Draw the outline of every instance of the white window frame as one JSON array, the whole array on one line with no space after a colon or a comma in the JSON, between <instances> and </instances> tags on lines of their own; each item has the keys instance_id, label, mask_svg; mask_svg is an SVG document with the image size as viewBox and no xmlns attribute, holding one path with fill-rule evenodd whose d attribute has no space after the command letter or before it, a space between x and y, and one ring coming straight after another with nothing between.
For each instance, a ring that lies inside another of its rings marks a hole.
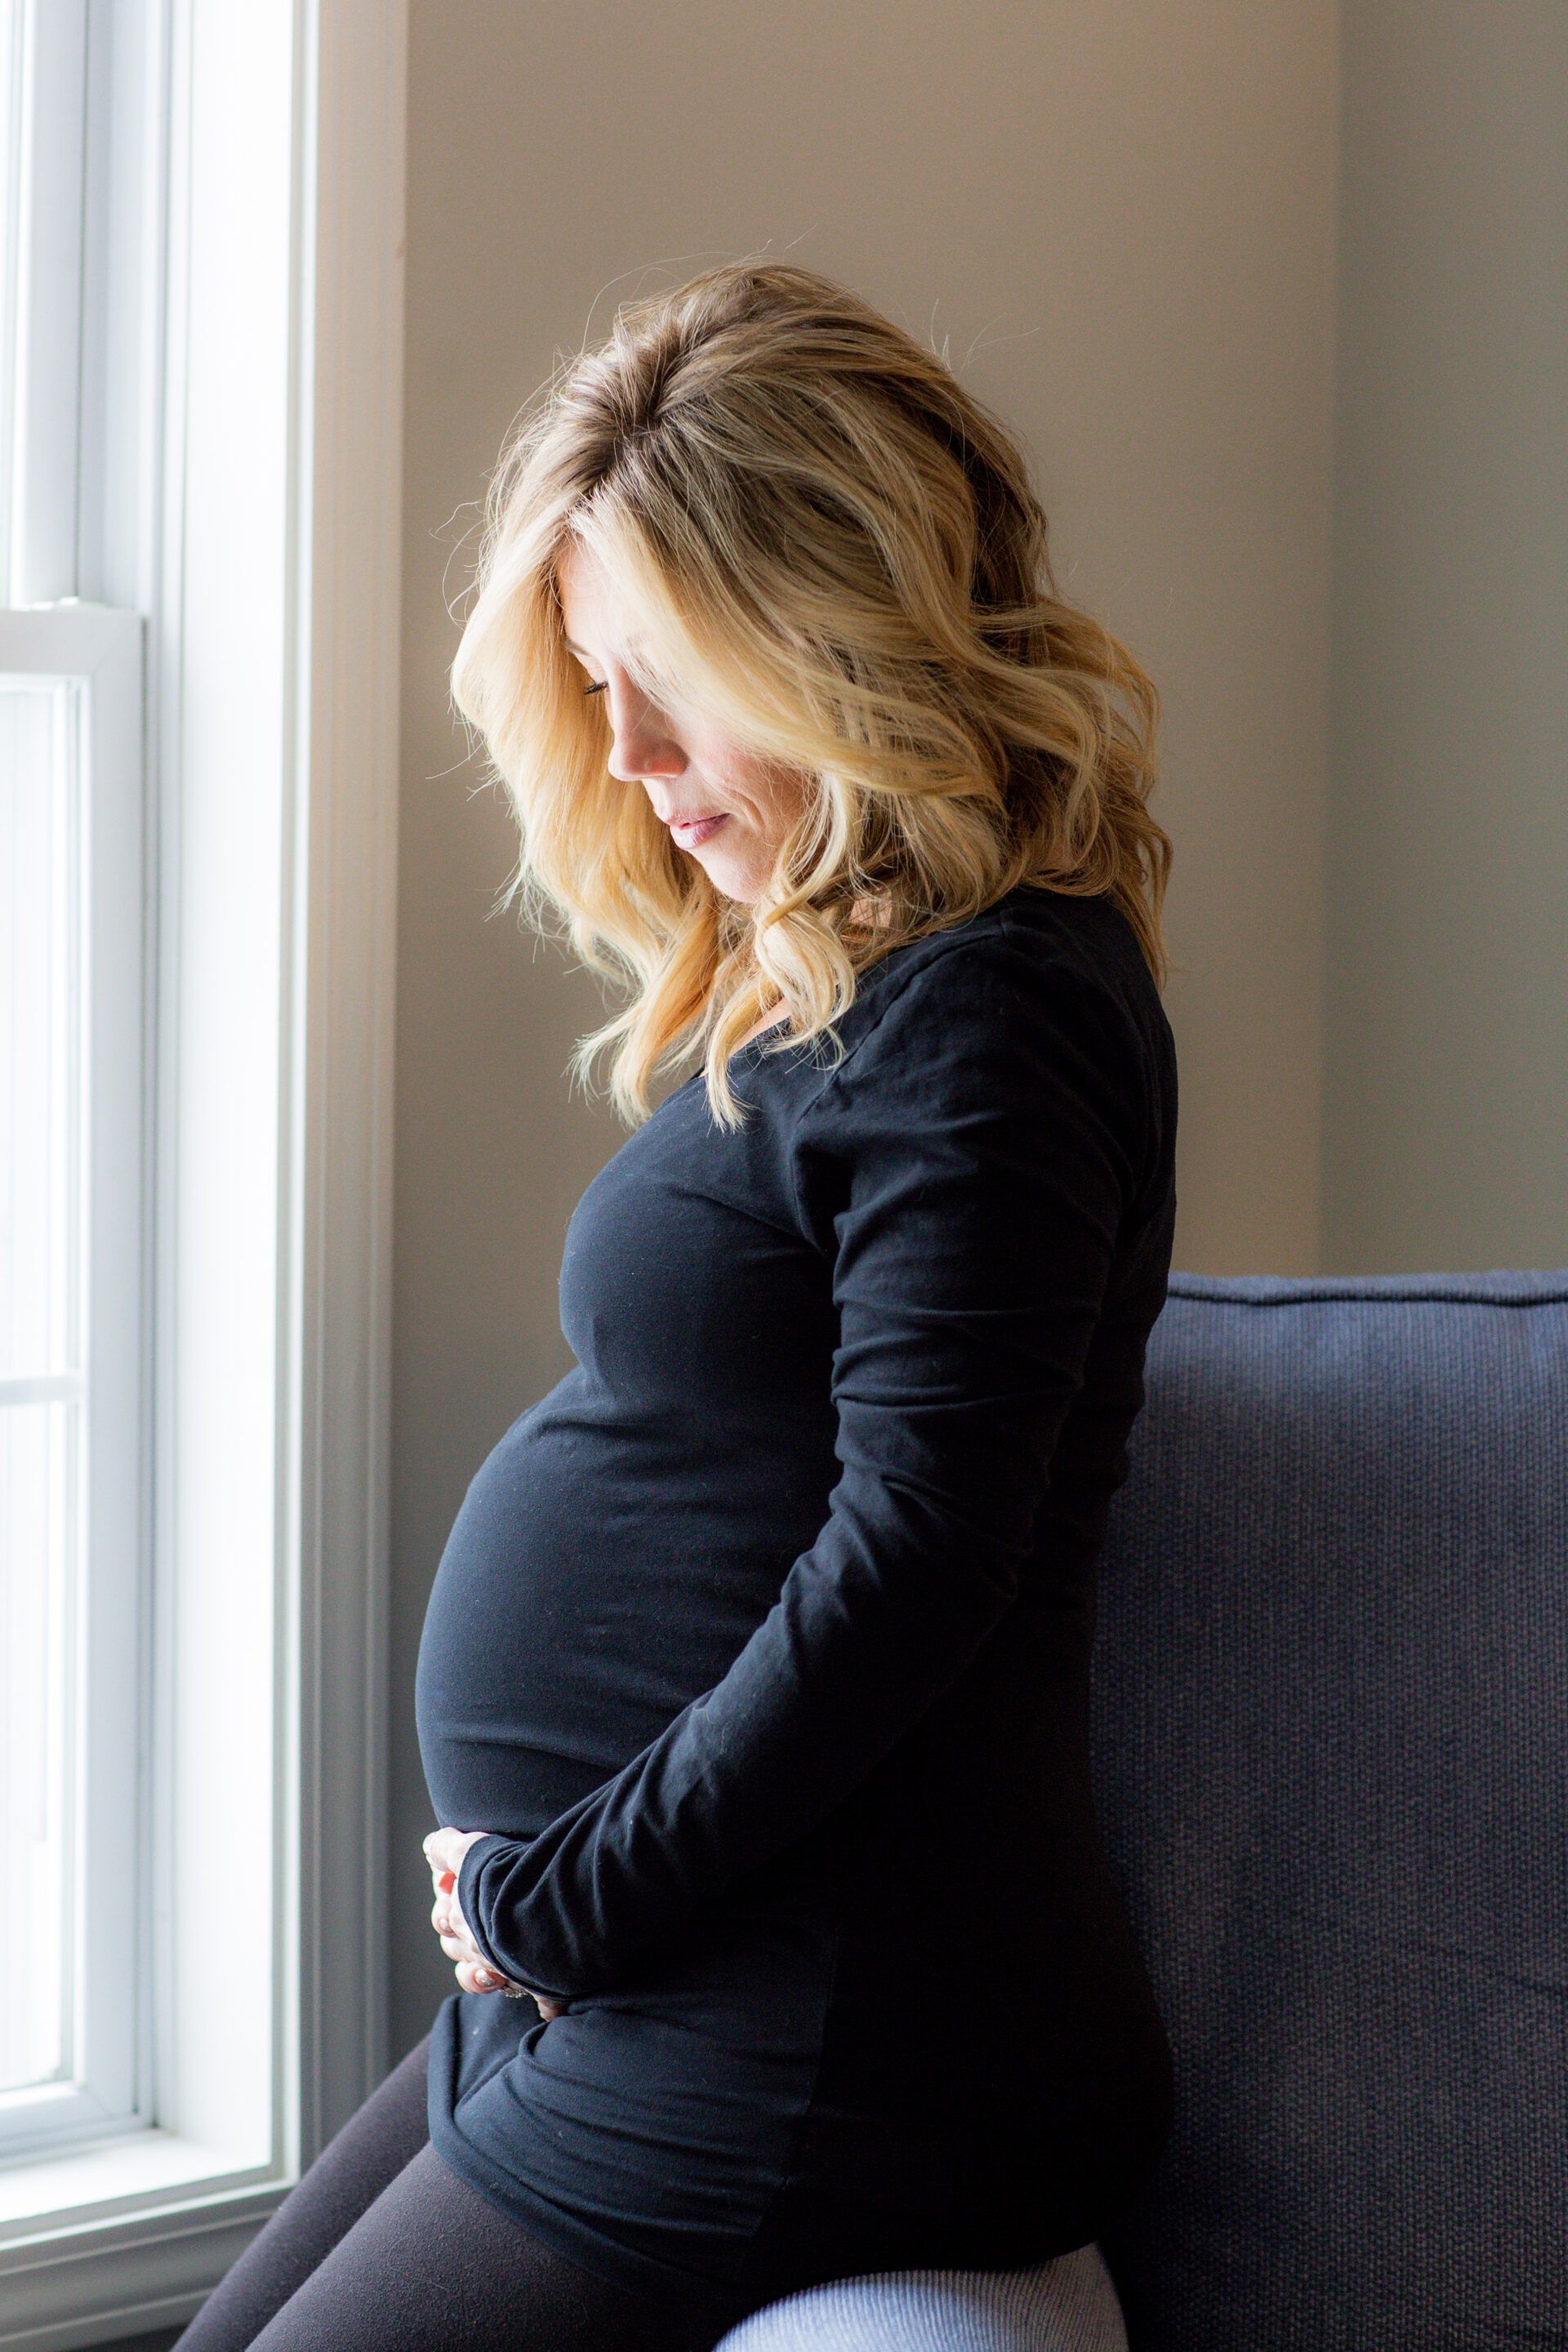
<instances>
[{"instance_id":1,"label":"white window frame","mask_svg":"<svg viewBox=\"0 0 1568 2352\"><path fill-rule=\"evenodd\" d=\"M136 614L78 605L0 613L0 673L58 690L59 757L73 804L64 814L73 844L72 1000L75 1152L88 1214L72 1242L73 1360L57 1371L30 1367L0 1384L8 1401L56 1402L75 1407L80 1474L72 1483L69 1590L58 1597L67 1654L63 1730L68 1750L63 1807L70 1937L63 1955L70 2078L0 2095L0 2160L121 2127L135 2114L139 1994L144 1971L135 1864L143 1825L138 1793L142 1603L147 1588L142 1431L145 1371L143 1158L145 1087L142 736L142 621Z\"/></svg>"},{"instance_id":2,"label":"white window frame","mask_svg":"<svg viewBox=\"0 0 1568 2352\"><path fill-rule=\"evenodd\" d=\"M53 2352L186 2319L320 2147L386 2071L385 1624L393 979L399 647L405 0L57 0L86 26L88 214L79 338L73 574L12 568L41 628L145 616L150 1093L143 1113L153 1205L139 1261L153 1369L139 1475L147 1499L136 1810L139 1911L106 1898L94 1931L142 1952L131 2105L88 2142L0 2164L0 2347Z\"/></svg>"}]
</instances>

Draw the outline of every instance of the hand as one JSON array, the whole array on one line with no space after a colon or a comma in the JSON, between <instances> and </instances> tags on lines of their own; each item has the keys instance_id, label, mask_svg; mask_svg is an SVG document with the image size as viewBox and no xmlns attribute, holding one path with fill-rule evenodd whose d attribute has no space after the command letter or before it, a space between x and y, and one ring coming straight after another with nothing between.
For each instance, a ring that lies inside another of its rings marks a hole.
<instances>
[{"instance_id":1,"label":"hand","mask_svg":"<svg viewBox=\"0 0 1568 2352\"><path fill-rule=\"evenodd\" d=\"M431 1917L446 1956L455 1963L455 1972L461 1990L476 1993L505 1991L528 1992L547 2021L563 2014L566 2005L518 1984L496 1971L476 1947L457 1896L457 1876L468 1849L488 1832L465 1832L445 1826L426 1835L423 1845L436 1891Z\"/></svg>"}]
</instances>

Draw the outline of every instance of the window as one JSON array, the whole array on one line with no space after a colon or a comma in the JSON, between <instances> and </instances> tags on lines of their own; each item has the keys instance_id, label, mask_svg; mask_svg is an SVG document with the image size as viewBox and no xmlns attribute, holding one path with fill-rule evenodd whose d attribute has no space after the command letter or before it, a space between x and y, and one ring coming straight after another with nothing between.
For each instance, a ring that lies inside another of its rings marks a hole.
<instances>
[{"instance_id":1,"label":"window","mask_svg":"<svg viewBox=\"0 0 1568 2352\"><path fill-rule=\"evenodd\" d=\"M0 614L0 1605L4 1741L0 1753L0 1832L28 1900L6 1905L0 1952L0 2154L91 2131L130 2117L134 2105L138 1703L138 1630L144 1588L142 1413L142 622L132 614L69 610Z\"/></svg>"},{"instance_id":2,"label":"window","mask_svg":"<svg viewBox=\"0 0 1568 2352\"><path fill-rule=\"evenodd\" d=\"M89 236L97 236L111 141L89 139L89 22L84 0L0 0L0 1592L5 1709L0 1751L0 1831L29 1891L0 1930L0 2158L123 2126L136 2111L137 1985L145 1979L136 1899L141 1621L146 1595L143 1111L146 1091L143 904L146 848L142 614L79 601L83 572L103 554L86 511L104 470L85 466Z\"/></svg>"},{"instance_id":3,"label":"window","mask_svg":"<svg viewBox=\"0 0 1568 2352\"><path fill-rule=\"evenodd\" d=\"M0 0L0 1829L27 1895L0 1923L0 2339L43 2351L130 2335L187 2316L331 2132L384 2072L383 1635L401 408L403 0L314 0L310 8L215 8L203 0Z\"/></svg>"}]
</instances>

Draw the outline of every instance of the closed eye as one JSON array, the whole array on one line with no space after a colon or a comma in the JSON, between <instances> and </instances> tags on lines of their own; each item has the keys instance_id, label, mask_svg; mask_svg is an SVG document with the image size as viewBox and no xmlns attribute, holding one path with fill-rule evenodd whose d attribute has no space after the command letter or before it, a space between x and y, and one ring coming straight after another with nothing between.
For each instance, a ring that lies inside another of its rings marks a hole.
<instances>
[{"instance_id":1,"label":"closed eye","mask_svg":"<svg viewBox=\"0 0 1568 2352\"><path fill-rule=\"evenodd\" d=\"M606 690L608 681L598 681L591 683L584 688L584 692L585 697L601 694Z\"/></svg>"}]
</instances>

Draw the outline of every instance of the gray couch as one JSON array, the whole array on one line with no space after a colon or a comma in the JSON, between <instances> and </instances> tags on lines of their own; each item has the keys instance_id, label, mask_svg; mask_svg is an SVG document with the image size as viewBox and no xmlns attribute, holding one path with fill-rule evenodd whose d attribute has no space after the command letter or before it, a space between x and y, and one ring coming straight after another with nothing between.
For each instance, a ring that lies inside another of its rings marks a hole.
<instances>
[{"instance_id":1,"label":"gray couch","mask_svg":"<svg viewBox=\"0 0 1568 2352\"><path fill-rule=\"evenodd\" d=\"M1096 1764L1105 1832L1158 1990L1176 2054L1178 2119L1156 2178L1096 2249L1026 2273L914 2273L830 2284L759 2312L725 2339L730 2352L1568 2352L1568 1273L1307 1280L1174 1277L1149 1351L1147 1402L1107 1538L1097 1652Z\"/></svg>"}]
</instances>

